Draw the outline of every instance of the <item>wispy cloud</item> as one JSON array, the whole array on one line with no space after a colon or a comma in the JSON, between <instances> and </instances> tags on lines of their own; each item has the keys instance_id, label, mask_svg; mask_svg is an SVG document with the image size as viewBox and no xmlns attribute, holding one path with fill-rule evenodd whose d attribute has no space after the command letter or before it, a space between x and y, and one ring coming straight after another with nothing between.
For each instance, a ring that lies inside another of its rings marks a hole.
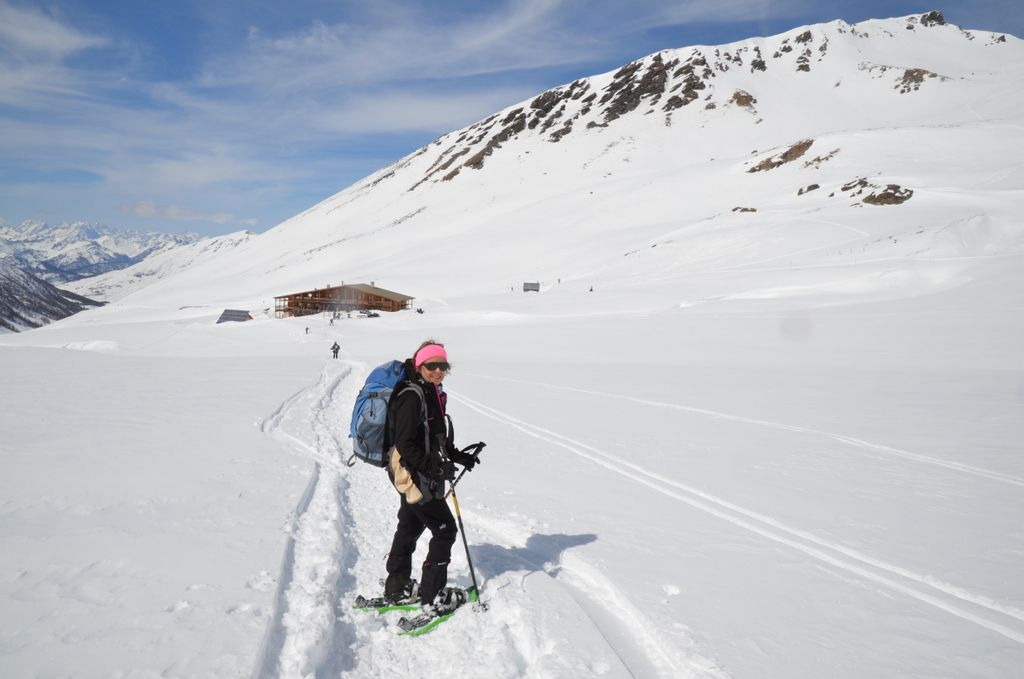
<instances>
[{"instance_id":1,"label":"wispy cloud","mask_svg":"<svg viewBox=\"0 0 1024 679\"><path fill-rule=\"evenodd\" d=\"M633 17L631 21L625 15L621 17L622 25L635 30L665 27L691 23L732 23L737 22L752 23L773 19L806 16L814 7L823 4L822 0L717 0L713 2L702 0L687 0L672 2L661 2L645 0L641 3L644 11L629 14Z\"/></svg>"},{"instance_id":2,"label":"wispy cloud","mask_svg":"<svg viewBox=\"0 0 1024 679\"><path fill-rule=\"evenodd\" d=\"M210 62L202 84L214 86L246 85L269 92L318 85L325 94L353 84L445 79L519 71L585 61L596 47L587 36L559 30L558 16L566 3L549 0L528 0L524 2L487 4L488 11L461 15L406 3L378 3L372 16L353 16L337 22L314 21L301 29L282 34L269 34L253 28L243 52Z\"/></svg>"},{"instance_id":3,"label":"wispy cloud","mask_svg":"<svg viewBox=\"0 0 1024 679\"><path fill-rule=\"evenodd\" d=\"M106 45L109 40L100 36L90 35L67 25L34 8L22 8L4 2L0 4L0 44L11 59L21 62L38 60L57 61L82 50Z\"/></svg>"},{"instance_id":4,"label":"wispy cloud","mask_svg":"<svg viewBox=\"0 0 1024 679\"><path fill-rule=\"evenodd\" d=\"M508 86L489 88L482 92L426 92L414 90L387 90L380 93L366 93L347 98L345 105L336 108L318 107L309 113L307 120L318 130L340 134L366 133L377 134L392 132L437 132L472 123L510 104L537 93L533 88Z\"/></svg>"},{"instance_id":5,"label":"wispy cloud","mask_svg":"<svg viewBox=\"0 0 1024 679\"><path fill-rule=\"evenodd\" d=\"M241 218L229 213L215 213L211 214L199 212L175 205L158 205L151 202L141 201L136 203L116 206L119 212L137 217L150 218L155 217L176 220L212 222L218 224L230 224L253 225L257 224L258 220L250 218Z\"/></svg>"}]
</instances>

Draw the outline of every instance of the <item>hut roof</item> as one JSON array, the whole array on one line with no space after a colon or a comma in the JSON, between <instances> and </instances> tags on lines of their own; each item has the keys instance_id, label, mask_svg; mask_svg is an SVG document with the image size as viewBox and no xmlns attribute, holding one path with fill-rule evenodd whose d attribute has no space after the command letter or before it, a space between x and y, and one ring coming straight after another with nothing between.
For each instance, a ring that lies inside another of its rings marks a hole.
<instances>
[{"instance_id":1,"label":"hut roof","mask_svg":"<svg viewBox=\"0 0 1024 679\"><path fill-rule=\"evenodd\" d=\"M355 290L362 293L375 295L399 302L405 302L414 299L414 297L375 286L367 284L347 284L338 286L332 286L283 295L276 296L275 299L279 299L298 296L316 292L345 289Z\"/></svg>"},{"instance_id":2,"label":"hut roof","mask_svg":"<svg viewBox=\"0 0 1024 679\"><path fill-rule=\"evenodd\" d=\"M353 284L351 285L338 286L360 291L368 294L372 294L403 302L414 299L414 297L366 284Z\"/></svg>"},{"instance_id":3,"label":"hut roof","mask_svg":"<svg viewBox=\"0 0 1024 679\"><path fill-rule=\"evenodd\" d=\"M252 320L251 316L247 310L225 309L217 321L217 324L230 321L237 322L242 322Z\"/></svg>"}]
</instances>

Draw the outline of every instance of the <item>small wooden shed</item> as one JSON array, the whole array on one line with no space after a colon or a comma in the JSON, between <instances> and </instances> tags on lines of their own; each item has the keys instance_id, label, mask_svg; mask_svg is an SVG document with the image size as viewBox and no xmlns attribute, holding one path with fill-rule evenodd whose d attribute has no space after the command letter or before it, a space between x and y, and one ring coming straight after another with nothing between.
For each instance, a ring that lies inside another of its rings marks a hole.
<instances>
[{"instance_id":1,"label":"small wooden shed","mask_svg":"<svg viewBox=\"0 0 1024 679\"><path fill-rule=\"evenodd\" d=\"M275 315L279 318L308 315L326 312L345 312L359 310L399 311L409 307L414 297L377 287L372 284L353 284L327 287L275 297Z\"/></svg>"}]
</instances>

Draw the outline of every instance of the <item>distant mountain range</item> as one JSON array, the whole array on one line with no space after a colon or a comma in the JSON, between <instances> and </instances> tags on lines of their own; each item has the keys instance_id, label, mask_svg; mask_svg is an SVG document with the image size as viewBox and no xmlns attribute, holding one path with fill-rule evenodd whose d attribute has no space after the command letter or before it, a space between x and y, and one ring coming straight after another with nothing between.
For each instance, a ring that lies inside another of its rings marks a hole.
<instances>
[{"instance_id":1,"label":"distant mountain range","mask_svg":"<svg viewBox=\"0 0 1024 679\"><path fill-rule=\"evenodd\" d=\"M38 221L27 221L15 227L0 225L0 330L19 331L38 327L108 301L103 285L93 285L83 294L55 287L67 287L79 281L130 268L157 256L205 241L195 234L142 233L137 231L113 229L84 222L66 223L54 226Z\"/></svg>"},{"instance_id":2,"label":"distant mountain range","mask_svg":"<svg viewBox=\"0 0 1024 679\"><path fill-rule=\"evenodd\" d=\"M196 242L163 249L128 267L67 283L62 287L78 294L107 302L117 301L148 285L181 271L194 267L236 248L257 236L245 230L221 236L205 238Z\"/></svg>"},{"instance_id":3,"label":"distant mountain range","mask_svg":"<svg viewBox=\"0 0 1024 679\"><path fill-rule=\"evenodd\" d=\"M60 284L126 268L162 251L197 242L201 238L196 234L143 233L138 231L113 229L103 226L80 222L52 225L38 221L26 221L15 227L0 226L0 251L10 254L21 269L49 283Z\"/></svg>"},{"instance_id":4,"label":"distant mountain range","mask_svg":"<svg viewBox=\"0 0 1024 679\"><path fill-rule=\"evenodd\" d=\"M100 306L103 302L98 302L76 294L61 290L20 268L12 257L0 255L0 331L11 331L15 332L39 327L52 321L67 317L85 308Z\"/></svg>"}]
</instances>

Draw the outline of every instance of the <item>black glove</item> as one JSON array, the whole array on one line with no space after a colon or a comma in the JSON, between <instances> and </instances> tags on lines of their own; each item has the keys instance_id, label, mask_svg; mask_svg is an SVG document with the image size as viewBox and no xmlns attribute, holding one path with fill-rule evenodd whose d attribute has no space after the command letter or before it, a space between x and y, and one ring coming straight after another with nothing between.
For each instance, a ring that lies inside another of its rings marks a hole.
<instances>
[{"instance_id":1,"label":"black glove","mask_svg":"<svg viewBox=\"0 0 1024 679\"><path fill-rule=\"evenodd\" d=\"M456 468L454 463L450 461L442 461L439 466L439 478L443 480L452 481L456 478Z\"/></svg>"},{"instance_id":2,"label":"black glove","mask_svg":"<svg viewBox=\"0 0 1024 679\"><path fill-rule=\"evenodd\" d=\"M476 465L481 463L479 456L479 452L485 447L485 443L480 442L469 446L461 450L452 451L449 455L450 459L464 467L467 471L471 471Z\"/></svg>"},{"instance_id":3,"label":"black glove","mask_svg":"<svg viewBox=\"0 0 1024 679\"><path fill-rule=\"evenodd\" d=\"M449 459L463 467L470 472L478 461L477 459L460 451L455 450L449 453Z\"/></svg>"}]
</instances>

